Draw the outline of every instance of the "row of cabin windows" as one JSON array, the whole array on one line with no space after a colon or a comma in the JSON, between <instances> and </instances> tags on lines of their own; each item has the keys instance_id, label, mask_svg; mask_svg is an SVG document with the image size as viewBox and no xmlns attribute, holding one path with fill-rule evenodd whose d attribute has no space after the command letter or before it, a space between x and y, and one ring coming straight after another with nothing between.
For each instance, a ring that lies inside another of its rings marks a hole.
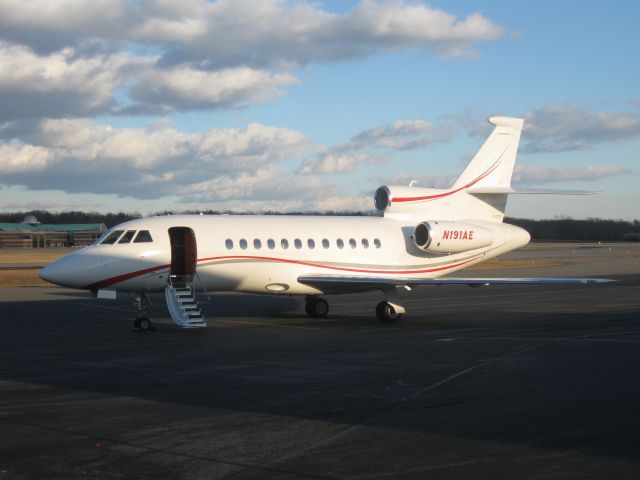
<instances>
[{"instance_id":1,"label":"row of cabin windows","mask_svg":"<svg viewBox=\"0 0 640 480\"><path fill-rule=\"evenodd\" d=\"M148 243L153 242L152 238L148 230L143 230L139 231L133 230L114 230L104 238L104 240L97 242L102 245L108 244L111 245L116 243L121 244L130 243L133 239L133 243Z\"/></svg>"},{"instance_id":2,"label":"row of cabin windows","mask_svg":"<svg viewBox=\"0 0 640 480\"><path fill-rule=\"evenodd\" d=\"M266 242L266 247L272 250L276 248L276 243L274 239L268 239ZM248 241L245 239L240 239L238 242L240 249L245 250L248 248ZM259 239L253 239L253 248L257 250L262 248L262 241ZM303 246L303 241L297 238L293 240L293 244L296 249L301 249ZM283 249L289 249L289 240L283 238L280 241L280 247ZM321 242L322 248L327 249L331 248L331 241L325 238ZM231 239L226 239L225 244L227 250L232 250L234 247L234 241ZM342 239L338 239L334 242L338 249L343 249L345 246L345 241ZM357 240L352 238L347 241L350 248L355 249L358 245ZM316 248L316 243L314 239L307 239L307 248L312 249ZM364 237L359 244L366 249L370 247L370 241ZM377 237L372 241L374 248L381 249L381 242Z\"/></svg>"}]
</instances>

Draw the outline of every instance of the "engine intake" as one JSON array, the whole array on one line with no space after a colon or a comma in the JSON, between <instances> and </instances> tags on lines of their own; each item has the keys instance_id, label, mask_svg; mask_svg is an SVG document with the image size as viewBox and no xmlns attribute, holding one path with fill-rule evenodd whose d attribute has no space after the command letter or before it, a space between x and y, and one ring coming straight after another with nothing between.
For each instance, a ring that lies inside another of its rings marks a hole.
<instances>
[{"instance_id":1,"label":"engine intake","mask_svg":"<svg viewBox=\"0 0 640 480\"><path fill-rule=\"evenodd\" d=\"M445 221L431 221L418 224L414 230L413 237L415 245L422 250L433 253L459 253L491 245L494 241L494 233L489 229L475 225L457 222Z\"/></svg>"}]
</instances>

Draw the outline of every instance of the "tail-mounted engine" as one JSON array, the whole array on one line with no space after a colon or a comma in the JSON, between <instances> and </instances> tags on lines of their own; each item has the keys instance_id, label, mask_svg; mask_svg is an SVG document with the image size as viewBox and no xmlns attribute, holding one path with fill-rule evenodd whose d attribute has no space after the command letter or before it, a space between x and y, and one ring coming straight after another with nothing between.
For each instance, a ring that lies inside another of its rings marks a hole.
<instances>
[{"instance_id":1,"label":"tail-mounted engine","mask_svg":"<svg viewBox=\"0 0 640 480\"><path fill-rule=\"evenodd\" d=\"M459 253L491 245L494 241L494 233L489 229L471 224L449 221L429 221L418 224L414 229L413 238L415 245L422 250L433 253Z\"/></svg>"}]
</instances>

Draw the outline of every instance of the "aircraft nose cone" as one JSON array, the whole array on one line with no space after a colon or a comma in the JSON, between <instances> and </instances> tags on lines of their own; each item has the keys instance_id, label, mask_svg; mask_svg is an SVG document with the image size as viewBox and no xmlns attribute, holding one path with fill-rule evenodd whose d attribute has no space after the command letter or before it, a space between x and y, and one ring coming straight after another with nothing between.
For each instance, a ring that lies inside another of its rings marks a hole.
<instances>
[{"instance_id":1,"label":"aircraft nose cone","mask_svg":"<svg viewBox=\"0 0 640 480\"><path fill-rule=\"evenodd\" d=\"M76 288L80 288L92 282L87 277L90 272L101 265L100 259L99 255L89 254L89 252L78 251L57 260L44 267L39 273L39 277L48 282L62 286Z\"/></svg>"},{"instance_id":2,"label":"aircraft nose cone","mask_svg":"<svg viewBox=\"0 0 640 480\"><path fill-rule=\"evenodd\" d=\"M69 286L68 283L70 275L69 261L68 261L66 256L61 259L57 260L46 266L39 272L39 277L47 282L64 286Z\"/></svg>"}]
</instances>

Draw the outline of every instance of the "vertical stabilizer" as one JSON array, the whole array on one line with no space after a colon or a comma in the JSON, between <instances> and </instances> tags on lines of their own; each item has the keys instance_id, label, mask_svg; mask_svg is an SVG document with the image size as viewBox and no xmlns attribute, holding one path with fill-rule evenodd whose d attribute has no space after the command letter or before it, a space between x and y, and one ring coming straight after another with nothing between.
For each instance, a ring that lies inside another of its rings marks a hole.
<instances>
[{"instance_id":1,"label":"vertical stabilizer","mask_svg":"<svg viewBox=\"0 0 640 480\"><path fill-rule=\"evenodd\" d=\"M524 123L524 119L494 116L487 120L496 127L450 188L446 189L420 188L412 186L382 186L375 192L375 207L387 217L404 219L457 220L475 219L502 222L504 217L508 195L512 190L510 186L522 128Z\"/></svg>"},{"instance_id":2,"label":"vertical stabilizer","mask_svg":"<svg viewBox=\"0 0 640 480\"><path fill-rule=\"evenodd\" d=\"M487 120L496 127L480 149L454 183L451 189L461 189L470 187L477 188L485 188L492 187L508 189L510 185L522 128L524 123L523 119L509 117L493 116Z\"/></svg>"}]
</instances>

